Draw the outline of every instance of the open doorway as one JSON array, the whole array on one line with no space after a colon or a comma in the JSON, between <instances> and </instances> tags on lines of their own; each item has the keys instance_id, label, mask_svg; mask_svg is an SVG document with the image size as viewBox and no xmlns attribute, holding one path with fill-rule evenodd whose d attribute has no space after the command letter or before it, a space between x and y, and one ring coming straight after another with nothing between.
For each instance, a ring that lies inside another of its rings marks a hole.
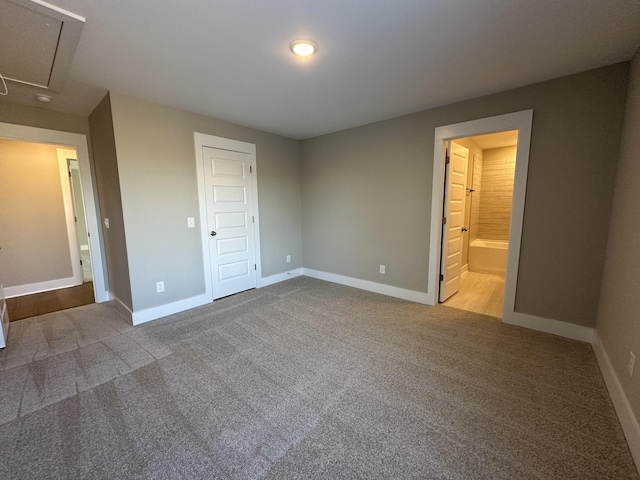
<instances>
[{"instance_id":1,"label":"open doorway","mask_svg":"<svg viewBox=\"0 0 640 480\"><path fill-rule=\"evenodd\" d=\"M448 306L500 318L502 314L504 295L504 280L506 273L518 134L517 130L461 138L448 142L445 175L445 187L444 210L447 221L443 229L441 284L439 301Z\"/></svg>"},{"instance_id":2,"label":"open doorway","mask_svg":"<svg viewBox=\"0 0 640 480\"><path fill-rule=\"evenodd\" d=\"M2 208L0 212L2 255L2 271L7 310L11 321L18 320L95 302L91 274L87 275L83 268L81 244L85 247L90 266L90 254L80 179L78 174L76 149L72 147L0 138L0 176ZM71 167L75 163L76 169L75 177Z\"/></svg>"},{"instance_id":3,"label":"open doorway","mask_svg":"<svg viewBox=\"0 0 640 480\"><path fill-rule=\"evenodd\" d=\"M430 304L435 305L439 303L441 285L442 247L443 233L447 221L444 213L446 154L446 147L449 142L468 137L474 137L498 132L517 131L516 160L511 207L511 218L509 230L506 269L504 281L504 298L501 318L503 322L518 324L526 323L527 319L522 320L522 314L515 312L515 299L519 265L527 181L530 143L533 120L533 110L526 110L507 114L438 127L434 131L434 156L433 165L431 225L429 255L429 279L427 295ZM462 261L462 240L460 246L460 261Z\"/></svg>"},{"instance_id":4,"label":"open doorway","mask_svg":"<svg viewBox=\"0 0 640 480\"><path fill-rule=\"evenodd\" d=\"M83 194L85 212L91 256L91 265L93 284L93 295L96 302L105 302L109 300L109 294L107 289L105 260L99 218L99 211L97 203L97 198L89 156L87 139L85 135L81 134L6 123L0 123L0 138L10 140L54 145L58 148L69 148L74 149L77 155L78 168ZM3 298L6 292L2 285L7 286L5 279L5 263L14 259L9 248L3 248L0 243L0 298ZM0 333L0 347L4 346L7 340L8 328L7 316L3 315L2 329ZM47 240L48 232L41 228L34 238ZM0 228L0 233L7 232Z\"/></svg>"}]
</instances>

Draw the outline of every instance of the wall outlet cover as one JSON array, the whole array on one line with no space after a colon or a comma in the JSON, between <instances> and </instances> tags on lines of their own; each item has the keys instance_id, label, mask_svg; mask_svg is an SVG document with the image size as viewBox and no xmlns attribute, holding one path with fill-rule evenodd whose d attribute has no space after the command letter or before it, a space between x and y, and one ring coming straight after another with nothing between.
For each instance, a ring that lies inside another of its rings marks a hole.
<instances>
[{"instance_id":1,"label":"wall outlet cover","mask_svg":"<svg viewBox=\"0 0 640 480\"><path fill-rule=\"evenodd\" d=\"M386 266L384 265L380 265L380 266L379 270L380 274L385 274L386 272Z\"/></svg>"},{"instance_id":2,"label":"wall outlet cover","mask_svg":"<svg viewBox=\"0 0 640 480\"><path fill-rule=\"evenodd\" d=\"M164 282L162 281L156 283L156 289L157 293L165 292L164 291L165 289Z\"/></svg>"}]
</instances>

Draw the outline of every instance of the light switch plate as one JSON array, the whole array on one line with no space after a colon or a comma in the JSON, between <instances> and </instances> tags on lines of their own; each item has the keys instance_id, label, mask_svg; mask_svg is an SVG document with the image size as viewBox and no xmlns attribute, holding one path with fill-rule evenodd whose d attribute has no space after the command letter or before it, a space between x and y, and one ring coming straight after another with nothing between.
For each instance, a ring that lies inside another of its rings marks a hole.
<instances>
[{"instance_id":1,"label":"light switch plate","mask_svg":"<svg viewBox=\"0 0 640 480\"><path fill-rule=\"evenodd\" d=\"M194 217L188 217L187 220L187 227L190 228L194 228L195 226L195 221Z\"/></svg>"},{"instance_id":2,"label":"light switch plate","mask_svg":"<svg viewBox=\"0 0 640 480\"><path fill-rule=\"evenodd\" d=\"M110 228L110 225L109 218L107 218L105 217L103 222L105 227L108 229Z\"/></svg>"}]
</instances>

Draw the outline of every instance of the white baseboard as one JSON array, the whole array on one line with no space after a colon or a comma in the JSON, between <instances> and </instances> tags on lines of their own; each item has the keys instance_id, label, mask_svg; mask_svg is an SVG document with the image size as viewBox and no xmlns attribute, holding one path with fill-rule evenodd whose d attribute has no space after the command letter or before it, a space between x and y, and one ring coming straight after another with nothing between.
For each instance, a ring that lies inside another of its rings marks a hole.
<instances>
[{"instance_id":1,"label":"white baseboard","mask_svg":"<svg viewBox=\"0 0 640 480\"><path fill-rule=\"evenodd\" d=\"M633 412L607 353L597 332L594 332L592 345L603 377L627 441L630 451L638 469L640 470L640 428L638 421Z\"/></svg>"},{"instance_id":2,"label":"white baseboard","mask_svg":"<svg viewBox=\"0 0 640 480\"><path fill-rule=\"evenodd\" d=\"M64 288L66 288L78 285L73 277L65 278L36 283L4 288L5 298L9 298L54 290Z\"/></svg>"},{"instance_id":3,"label":"white baseboard","mask_svg":"<svg viewBox=\"0 0 640 480\"><path fill-rule=\"evenodd\" d=\"M593 342L594 329L592 328L560 321L545 318L517 312L505 312L502 321L508 324L515 325L568 338L589 343Z\"/></svg>"},{"instance_id":4,"label":"white baseboard","mask_svg":"<svg viewBox=\"0 0 640 480\"><path fill-rule=\"evenodd\" d=\"M303 268L303 275L318 279L327 281L386 295L411 301L423 304L431 305L429 295L425 292L415 291L369 281L311 269Z\"/></svg>"},{"instance_id":5,"label":"white baseboard","mask_svg":"<svg viewBox=\"0 0 640 480\"><path fill-rule=\"evenodd\" d=\"M299 268L281 273L258 279L257 288L261 288L293 278L303 275L303 268Z\"/></svg>"},{"instance_id":6,"label":"white baseboard","mask_svg":"<svg viewBox=\"0 0 640 480\"><path fill-rule=\"evenodd\" d=\"M156 307L152 307L136 311L135 310L131 313L133 325L137 325L180 312L206 304L212 301L210 297L206 294L202 294L197 296L192 297Z\"/></svg>"},{"instance_id":7,"label":"white baseboard","mask_svg":"<svg viewBox=\"0 0 640 480\"><path fill-rule=\"evenodd\" d=\"M203 305L211 302L210 297L205 294L192 297L167 304L136 311L130 309L111 292L109 292L109 298L114 301L115 308L126 318L131 321L133 325L137 325ZM260 288L303 275L301 267L290 271L259 279L256 287Z\"/></svg>"}]
</instances>

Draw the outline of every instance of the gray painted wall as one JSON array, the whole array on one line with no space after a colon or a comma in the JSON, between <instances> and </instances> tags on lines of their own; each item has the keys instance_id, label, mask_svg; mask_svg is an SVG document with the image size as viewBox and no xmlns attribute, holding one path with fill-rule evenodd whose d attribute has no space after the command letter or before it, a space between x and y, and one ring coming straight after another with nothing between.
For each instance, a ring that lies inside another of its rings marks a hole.
<instances>
[{"instance_id":1,"label":"gray painted wall","mask_svg":"<svg viewBox=\"0 0 640 480\"><path fill-rule=\"evenodd\" d=\"M305 267L424 292L427 288L431 186L435 127L444 125L532 108L534 113L528 184L515 311L581 325L594 326L598 302L623 116L628 67L625 63L413 114L303 141L302 189L303 193L303 246ZM378 274L378 264L387 264L387 275Z\"/></svg>"},{"instance_id":2,"label":"gray painted wall","mask_svg":"<svg viewBox=\"0 0 640 480\"><path fill-rule=\"evenodd\" d=\"M57 152L56 146L0 139L0 263L5 287L13 287L72 277L73 275Z\"/></svg>"},{"instance_id":3,"label":"gray painted wall","mask_svg":"<svg viewBox=\"0 0 640 480\"><path fill-rule=\"evenodd\" d=\"M596 328L636 417L640 419L640 239L640 215L638 211L640 207L640 49L636 54L632 63L618 171L616 179L613 206L599 308ZM630 351L637 357L633 379L628 376L626 369Z\"/></svg>"},{"instance_id":4,"label":"gray painted wall","mask_svg":"<svg viewBox=\"0 0 640 480\"><path fill-rule=\"evenodd\" d=\"M133 307L135 311L174 302L205 293L200 228L187 229L187 217L199 217L194 141L194 131L256 144L262 271L264 277L302 267L301 240L300 143L294 140L111 92L110 96L122 203ZM165 292L158 294L155 290L156 281L165 281ZM289 253L293 261L287 265L285 258Z\"/></svg>"},{"instance_id":5,"label":"gray painted wall","mask_svg":"<svg viewBox=\"0 0 640 480\"><path fill-rule=\"evenodd\" d=\"M104 240L104 252L106 257L109 291L132 311L133 307L128 260L128 250L125 235L125 229L121 199L121 193L117 161L110 100L108 94L90 115L89 120L92 136L94 166L97 182L102 215L101 219L103 223L105 218L109 218L109 229L102 224L102 232Z\"/></svg>"},{"instance_id":6,"label":"gray painted wall","mask_svg":"<svg viewBox=\"0 0 640 480\"><path fill-rule=\"evenodd\" d=\"M9 101L12 96L6 97L0 96L0 122L48 129L83 134L89 136L89 124L87 118L75 115L50 110L42 107L40 103L38 107L32 107L13 103ZM33 103L37 103L35 99Z\"/></svg>"}]
</instances>

